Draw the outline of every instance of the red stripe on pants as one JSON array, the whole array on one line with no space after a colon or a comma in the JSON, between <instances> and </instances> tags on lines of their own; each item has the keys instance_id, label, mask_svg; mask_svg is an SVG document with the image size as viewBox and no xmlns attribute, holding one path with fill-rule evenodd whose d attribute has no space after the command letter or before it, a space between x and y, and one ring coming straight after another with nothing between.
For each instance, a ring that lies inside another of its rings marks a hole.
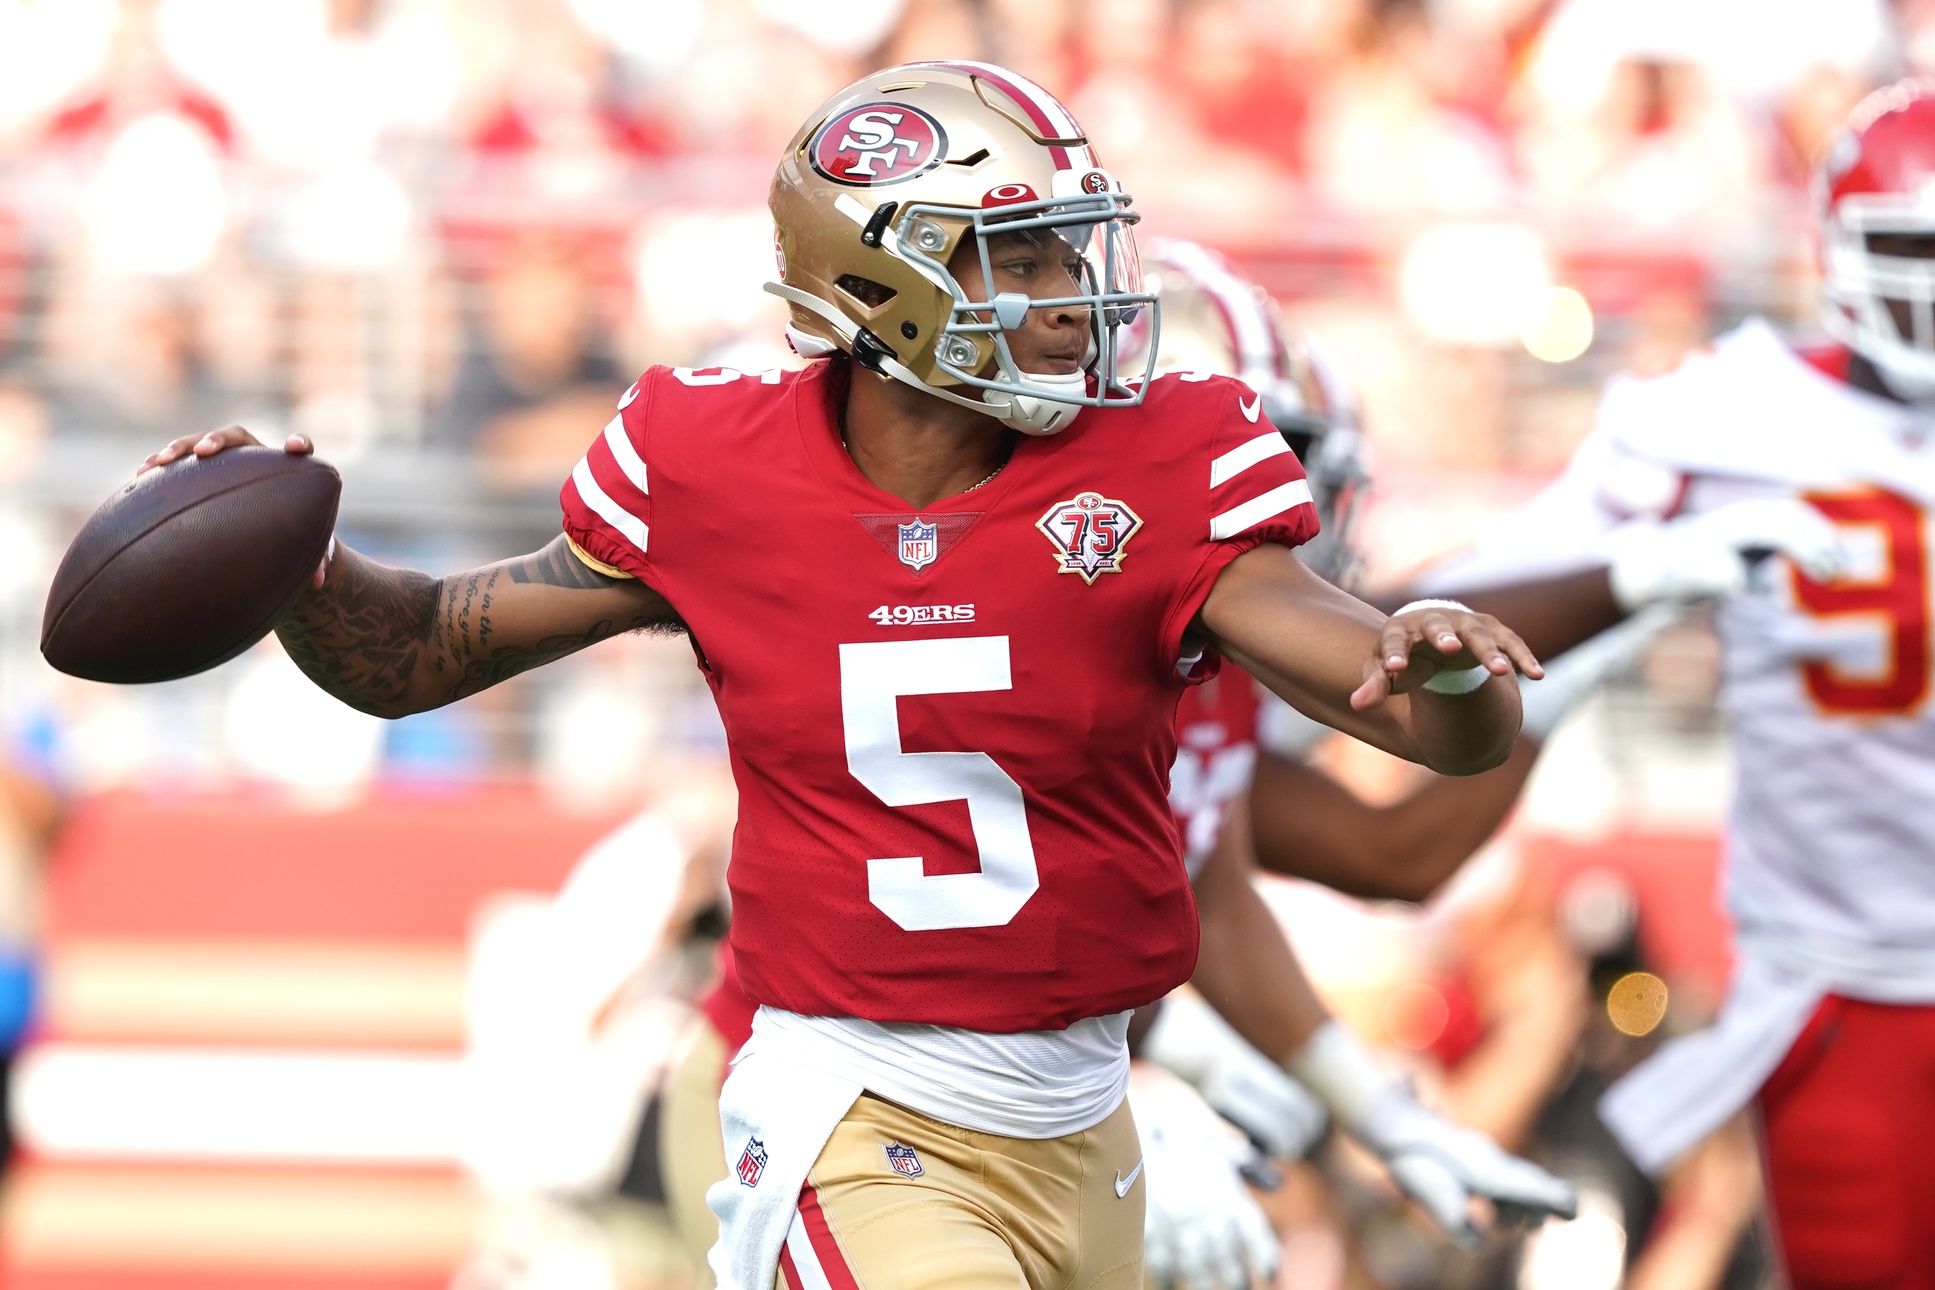
<instances>
[{"instance_id":1,"label":"red stripe on pants","mask_svg":"<svg viewBox=\"0 0 1935 1290\"><path fill-rule=\"evenodd\" d=\"M833 1290L859 1290L858 1282L845 1260L828 1223L814 1187L809 1183L803 1186L798 1205L798 1210L813 1249Z\"/></svg>"},{"instance_id":2,"label":"red stripe on pants","mask_svg":"<svg viewBox=\"0 0 1935 1290\"><path fill-rule=\"evenodd\" d=\"M1759 1096L1770 1200L1778 1241L1795 1290L1935 1290L1935 1007L1884 1005L1830 996L1821 1005Z\"/></svg>"},{"instance_id":3,"label":"red stripe on pants","mask_svg":"<svg viewBox=\"0 0 1935 1290\"><path fill-rule=\"evenodd\" d=\"M790 1251L783 1243L780 1250L779 1268L788 1290L806 1290Z\"/></svg>"}]
</instances>

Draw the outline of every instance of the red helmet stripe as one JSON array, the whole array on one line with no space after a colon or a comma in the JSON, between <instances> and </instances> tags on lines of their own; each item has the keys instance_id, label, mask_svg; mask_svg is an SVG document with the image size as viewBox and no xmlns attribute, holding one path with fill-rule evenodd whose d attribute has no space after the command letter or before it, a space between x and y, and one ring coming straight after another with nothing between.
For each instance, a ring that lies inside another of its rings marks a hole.
<instances>
[{"instance_id":1,"label":"red helmet stripe","mask_svg":"<svg viewBox=\"0 0 1935 1290\"><path fill-rule=\"evenodd\" d=\"M1043 88L1024 77L989 64L970 61L943 61L932 65L961 72L988 82L1006 94L1020 106L1044 138L1074 138L1084 133L1063 105ZM1051 146L1051 156L1057 169L1091 168L1094 164L1091 150L1086 147Z\"/></svg>"}]
</instances>

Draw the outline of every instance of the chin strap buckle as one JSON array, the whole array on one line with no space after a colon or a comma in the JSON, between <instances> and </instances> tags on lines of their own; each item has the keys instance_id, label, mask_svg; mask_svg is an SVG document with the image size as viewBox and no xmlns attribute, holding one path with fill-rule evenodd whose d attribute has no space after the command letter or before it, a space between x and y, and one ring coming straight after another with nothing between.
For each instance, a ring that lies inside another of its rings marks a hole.
<instances>
[{"instance_id":1,"label":"chin strap buckle","mask_svg":"<svg viewBox=\"0 0 1935 1290\"><path fill-rule=\"evenodd\" d=\"M888 375L884 365L888 361L898 361L896 353L867 328L862 327L857 330L852 342L852 358L862 366L880 375Z\"/></svg>"},{"instance_id":2,"label":"chin strap buckle","mask_svg":"<svg viewBox=\"0 0 1935 1290\"><path fill-rule=\"evenodd\" d=\"M860 240L864 246L871 248L880 247L884 230L898 206L897 201L888 201L877 206L861 231Z\"/></svg>"}]
</instances>

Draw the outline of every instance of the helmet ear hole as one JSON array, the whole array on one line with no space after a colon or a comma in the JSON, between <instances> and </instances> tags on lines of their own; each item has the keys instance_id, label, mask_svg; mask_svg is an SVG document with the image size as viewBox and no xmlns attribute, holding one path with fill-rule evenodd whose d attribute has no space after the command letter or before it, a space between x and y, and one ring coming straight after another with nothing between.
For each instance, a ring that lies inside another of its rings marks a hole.
<instances>
[{"instance_id":1,"label":"helmet ear hole","mask_svg":"<svg viewBox=\"0 0 1935 1290\"><path fill-rule=\"evenodd\" d=\"M894 289L876 281L853 274L844 274L835 279L835 287L864 308L870 310L877 310L893 300L897 293Z\"/></svg>"}]
</instances>

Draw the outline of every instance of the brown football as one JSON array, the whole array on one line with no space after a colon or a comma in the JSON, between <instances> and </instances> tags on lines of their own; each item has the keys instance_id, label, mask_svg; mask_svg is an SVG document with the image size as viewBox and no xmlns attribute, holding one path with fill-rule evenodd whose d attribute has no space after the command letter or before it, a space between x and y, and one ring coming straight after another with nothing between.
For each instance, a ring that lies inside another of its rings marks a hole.
<instances>
[{"instance_id":1,"label":"brown football","mask_svg":"<svg viewBox=\"0 0 1935 1290\"><path fill-rule=\"evenodd\" d=\"M325 554L334 526L341 486L337 471L316 459L266 447L239 447L205 458L190 457L142 474L115 494L91 517L69 547L52 581L43 619L41 653L59 671L91 680L126 684L156 682L196 674L233 658L262 638L294 601Z\"/></svg>"}]
</instances>

